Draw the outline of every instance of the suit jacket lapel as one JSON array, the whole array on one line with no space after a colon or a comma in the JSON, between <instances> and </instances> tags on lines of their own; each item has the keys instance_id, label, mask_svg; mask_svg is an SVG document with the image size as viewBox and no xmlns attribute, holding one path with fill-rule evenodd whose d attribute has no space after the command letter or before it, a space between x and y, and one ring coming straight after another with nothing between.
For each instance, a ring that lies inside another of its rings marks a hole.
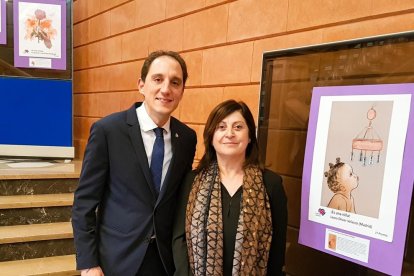
<instances>
[{"instance_id":1,"label":"suit jacket lapel","mask_svg":"<svg viewBox=\"0 0 414 276\"><path fill-rule=\"evenodd\" d=\"M127 123L129 126L129 130L128 128L130 138L141 168L145 177L147 185L148 185L155 199L157 196L152 183L152 179L144 146L141 134L140 126L137 118L136 109L141 103L137 103L131 107L127 112Z\"/></svg>"}]
</instances>

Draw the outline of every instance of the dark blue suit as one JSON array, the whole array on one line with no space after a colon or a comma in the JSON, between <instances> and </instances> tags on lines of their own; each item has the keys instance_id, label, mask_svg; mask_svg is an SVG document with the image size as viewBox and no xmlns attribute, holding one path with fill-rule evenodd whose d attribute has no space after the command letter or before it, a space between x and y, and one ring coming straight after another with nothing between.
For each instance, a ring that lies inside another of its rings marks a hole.
<instances>
[{"instance_id":1,"label":"dark blue suit","mask_svg":"<svg viewBox=\"0 0 414 276\"><path fill-rule=\"evenodd\" d=\"M191 168L195 152L196 140L196 135L194 131L171 116L171 140L173 153L171 163L158 198L155 192L137 118L136 109L141 103L137 103L128 110L110 115L96 122L92 127L85 153L79 186L75 193L72 221L73 226L77 258L77 269L101 266L106 276L113 275L135 275L142 264L148 245L149 238L155 232L158 249L166 272L172 275L174 271L174 267L171 250L172 230L172 224L178 189L185 175Z\"/></svg>"}]
</instances>

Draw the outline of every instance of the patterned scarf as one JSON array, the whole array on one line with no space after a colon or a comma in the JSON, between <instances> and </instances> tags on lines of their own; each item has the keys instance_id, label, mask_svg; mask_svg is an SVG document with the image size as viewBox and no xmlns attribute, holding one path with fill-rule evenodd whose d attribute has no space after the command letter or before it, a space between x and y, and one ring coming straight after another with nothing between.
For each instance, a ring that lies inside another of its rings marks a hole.
<instances>
[{"instance_id":1,"label":"patterned scarf","mask_svg":"<svg viewBox=\"0 0 414 276\"><path fill-rule=\"evenodd\" d=\"M190 266L194 276L223 275L223 228L222 215L221 186L217 163L213 163L209 168L202 171L195 178L187 206L185 227ZM264 184L261 170L255 166L250 166L244 170L243 187L239 219L236 236L232 275L266 275L272 235L272 224L269 200Z\"/></svg>"}]
</instances>

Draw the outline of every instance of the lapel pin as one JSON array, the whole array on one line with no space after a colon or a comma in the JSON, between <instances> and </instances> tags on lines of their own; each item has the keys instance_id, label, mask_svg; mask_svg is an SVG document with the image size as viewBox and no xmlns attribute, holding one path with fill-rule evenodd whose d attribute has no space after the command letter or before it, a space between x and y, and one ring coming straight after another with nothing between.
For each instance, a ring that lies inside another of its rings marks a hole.
<instances>
[{"instance_id":1,"label":"lapel pin","mask_svg":"<svg viewBox=\"0 0 414 276\"><path fill-rule=\"evenodd\" d=\"M175 132L175 137L178 138L180 136L176 133Z\"/></svg>"}]
</instances>

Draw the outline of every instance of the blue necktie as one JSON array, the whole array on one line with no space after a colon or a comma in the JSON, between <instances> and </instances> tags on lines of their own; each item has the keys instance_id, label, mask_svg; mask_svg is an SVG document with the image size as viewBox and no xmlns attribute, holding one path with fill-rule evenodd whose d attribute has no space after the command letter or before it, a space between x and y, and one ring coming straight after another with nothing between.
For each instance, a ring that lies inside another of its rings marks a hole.
<instances>
[{"instance_id":1,"label":"blue necktie","mask_svg":"<svg viewBox=\"0 0 414 276\"><path fill-rule=\"evenodd\" d=\"M159 127L154 129L154 130L156 137L152 153L151 159L151 163L150 167L153 180L155 189L157 193L159 193L161 185L162 172L163 168L164 150L164 145L163 130L164 129Z\"/></svg>"}]
</instances>

